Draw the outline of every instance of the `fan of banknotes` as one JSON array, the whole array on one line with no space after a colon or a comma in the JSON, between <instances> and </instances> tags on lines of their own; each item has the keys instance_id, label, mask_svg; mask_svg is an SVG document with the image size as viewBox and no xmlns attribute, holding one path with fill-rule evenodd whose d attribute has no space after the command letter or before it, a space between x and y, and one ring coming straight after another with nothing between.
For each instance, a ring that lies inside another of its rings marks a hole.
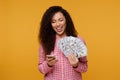
<instances>
[{"instance_id":1,"label":"fan of banknotes","mask_svg":"<svg viewBox=\"0 0 120 80\"><path fill-rule=\"evenodd\" d=\"M83 41L80 39L76 37L70 36L66 36L68 37L61 38L58 43L58 45L59 47L66 57L71 53L72 53L78 58L82 57L87 56L87 48Z\"/></svg>"}]
</instances>

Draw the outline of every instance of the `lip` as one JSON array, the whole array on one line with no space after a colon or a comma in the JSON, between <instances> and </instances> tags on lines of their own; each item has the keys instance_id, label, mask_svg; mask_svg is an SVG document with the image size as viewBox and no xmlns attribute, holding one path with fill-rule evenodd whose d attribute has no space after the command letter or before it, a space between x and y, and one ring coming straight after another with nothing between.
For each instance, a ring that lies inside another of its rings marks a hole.
<instances>
[{"instance_id":1,"label":"lip","mask_svg":"<svg viewBox=\"0 0 120 80\"><path fill-rule=\"evenodd\" d=\"M57 28L57 32L62 32L62 29L60 29L58 30Z\"/></svg>"},{"instance_id":2,"label":"lip","mask_svg":"<svg viewBox=\"0 0 120 80\"><path fill-rule=\"evenodd\" d=\"M60 27L56 28L57 31L60 32L62 31L62 27Z\"/></svg>"}]
</instances>

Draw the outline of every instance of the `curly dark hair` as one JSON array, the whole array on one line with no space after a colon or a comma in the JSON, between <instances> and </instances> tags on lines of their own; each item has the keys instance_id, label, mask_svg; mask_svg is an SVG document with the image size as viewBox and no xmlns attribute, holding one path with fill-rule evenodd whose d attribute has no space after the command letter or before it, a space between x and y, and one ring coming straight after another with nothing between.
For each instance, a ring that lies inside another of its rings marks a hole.
<instances>
[{"instance_id":1,"label":"curly dark hair","mask_svg":"<svg viewBox=\"0 0 120 80\"><path fill-rule=\"evenodd\" d=\"M50 54L52 50L53 52L55 44L56 37L56 33L53 29L51 23L53 15L58 12L61 12L64 16L66 20L66 27L65 31L67 36L72 36L77 37L77 31L76 31L72 20L69 13L64 9L60 6L51 6L51 7L47 9L45 13L43 15L40 25L39 37L39 41L42 45L45 52L45 54Z\"/></svg>"}]
</instances>

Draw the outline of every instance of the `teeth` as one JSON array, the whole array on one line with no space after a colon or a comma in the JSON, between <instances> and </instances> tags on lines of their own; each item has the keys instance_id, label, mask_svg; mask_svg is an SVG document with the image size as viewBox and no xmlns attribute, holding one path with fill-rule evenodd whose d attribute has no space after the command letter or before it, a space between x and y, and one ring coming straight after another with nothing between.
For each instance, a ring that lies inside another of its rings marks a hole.
<instances>
[{"instance_id":1,"label":"teeth","mask_svg":"<svg viewBox=\"0 0 120 80\"><path fill-rule=\"evenodd\" d=\"M63 30L62 29L62 27L57 27L56 29L59 31Z\"/></svg>"},{"instance_id":2,"label":"teeth","mask_svg":"<svg viewBox=\"0 0 120 80\"><path fill-rule=\"evenodd\" d=\"M59 32L62 31L62 28L57 28L55 29Z\"/></svg>"},{"instance_id":3,"label":"teeth","mask_svg":"<svg viewBox=\"0 0 120 80\"><path fill-rule=\"evenodd\" d=\"M57 27L59 28L55 28L58 29L63 29L61 27Z\"/></svg>"}]
</instances>

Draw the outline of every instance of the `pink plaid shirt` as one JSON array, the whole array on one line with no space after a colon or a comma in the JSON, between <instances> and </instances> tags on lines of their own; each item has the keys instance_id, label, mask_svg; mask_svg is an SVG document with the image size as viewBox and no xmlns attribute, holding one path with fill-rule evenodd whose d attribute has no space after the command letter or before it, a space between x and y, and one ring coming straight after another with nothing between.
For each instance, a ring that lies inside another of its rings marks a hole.
<instances>
[{"instance_id":1,"label":"pink plaid shirt","mask_svg":"<svg viewBox=\"0 0 120 80\"><path fill-rule=\"evenodd\" d=\"M54 51L51 52L51 54L55 56L58 60L53 67L49 67L47 64L45 54L43 50L42 44L41 46L40 44L39 57L39 62L38 67L40 72L44 74L45 74L44 79L45 80L82 80L82 76L81 74L82 72L86 72L87 70L87 58L85 57L83 57L79 59L79 63L77 68L73 68L69 62L69 61L61 51L58 47L57 44L57 43L60 38L58 37L56 37L56 41Z\"/></svg>"}]
</instances>

